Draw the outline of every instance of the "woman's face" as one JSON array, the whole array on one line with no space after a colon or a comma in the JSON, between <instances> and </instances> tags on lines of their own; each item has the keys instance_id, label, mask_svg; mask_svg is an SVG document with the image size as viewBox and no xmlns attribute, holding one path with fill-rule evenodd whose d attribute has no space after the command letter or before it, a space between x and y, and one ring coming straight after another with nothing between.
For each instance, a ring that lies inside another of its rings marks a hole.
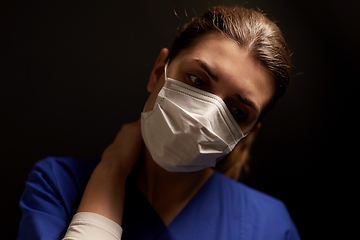
<instances>
[{"instance_id":1,"label":"woman's face","mask_svg":"<svg viewBox=\"0 0 360 240\"><path fill-rule=\"evenodd\" d=\"M276 89L275 80L270 73L269 73L242 48L234 42L226 38L221 34L214 31L199 38L195 45L180 52L171 62L167 68L167 77L180 81L212 93L223 99L244 133L249 132L255 124L261 113L273 97ZM145 107L144 111L148 111L152 110L158 93L164 84L165 78L163 70L168 53L168 49L163 49L158 58L151 74L148 89L151 93Z\"/></svg>"}]
</instances>

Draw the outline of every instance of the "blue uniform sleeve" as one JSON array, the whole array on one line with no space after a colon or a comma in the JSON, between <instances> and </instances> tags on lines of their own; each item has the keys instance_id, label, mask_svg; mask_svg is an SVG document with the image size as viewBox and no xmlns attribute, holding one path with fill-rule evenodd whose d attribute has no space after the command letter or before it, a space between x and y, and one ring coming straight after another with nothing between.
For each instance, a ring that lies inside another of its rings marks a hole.
<instances>
[{"instance_id":1,"label":"blue uniform sleeve","mask_svg":"<svg viewBox=\"0 0 360 240\"><path fill-rule=\"evenodd\" d=\"M17 239L37 240L44 239L49 240L62 239L73 216L76 211L84 189L91 174L96 165L95 161L77 161L71 158L56 158L50 157L35 164L26 182L24 191L20 201L20 207L22 211L22 218L20 222L19 230Z\"/></svg>"}]
</instances>

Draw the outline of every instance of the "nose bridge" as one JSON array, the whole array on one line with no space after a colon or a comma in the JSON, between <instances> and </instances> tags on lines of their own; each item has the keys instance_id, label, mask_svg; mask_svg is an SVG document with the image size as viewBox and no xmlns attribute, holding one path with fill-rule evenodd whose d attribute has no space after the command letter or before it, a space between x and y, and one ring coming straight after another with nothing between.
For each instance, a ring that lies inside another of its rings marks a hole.
<instances>
[{"instance_id":1,"label":"nose bridge","mask_svg":"<svg viewBox=\"0 0 360 240\"><path fill-rule=\"evenodd\" d=\"M211 89L211 93L212 93L216 95L222 99L225 102L232 96L234 95L234 87L236 87L232 84L227 84L227 81L219 81L215 83L213 88Z\"/></svg>"}]
</instances>

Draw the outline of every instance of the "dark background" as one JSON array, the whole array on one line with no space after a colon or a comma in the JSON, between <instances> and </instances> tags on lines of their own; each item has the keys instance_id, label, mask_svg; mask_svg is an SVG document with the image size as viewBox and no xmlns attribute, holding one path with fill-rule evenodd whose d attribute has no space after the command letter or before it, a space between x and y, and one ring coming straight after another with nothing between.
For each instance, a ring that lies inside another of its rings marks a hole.
<instances>
[{"instance_id":1,"label":"dark background","mask_svg":"<svg viewBox=\"0 0 360 240\"><path fill-rule=\"evenodd\" d=\"M288 1L284 0L268 1L220 1L160 0L138 1L43 1L0 1L0 122L1 196L1 226L3 239L15 239L21 214L18 204L28 174L35 162L47 156L71 156L82 158L100 155L104 149L112 140L122 124L139 118L147 96L146 85L150 71L161 48L170 46L179 26L212 5L242 5L249 8L261 8L269 18L275 20L282 30L293 53L293 77L288 93L265 119L252 150L251 174L243 179L245 183L284 201L303 239L323 239L336 235L344 237L349 233L348 219L341 214L344 210L344 203L339 199L347 199L345 187L353 183L344 181L352 162L359 159L354 150L358 146L356 116L358 107L359 31L359 1ZM178 13L179 17L175 17L174 10Z\"/></svg>"}]
</instances>

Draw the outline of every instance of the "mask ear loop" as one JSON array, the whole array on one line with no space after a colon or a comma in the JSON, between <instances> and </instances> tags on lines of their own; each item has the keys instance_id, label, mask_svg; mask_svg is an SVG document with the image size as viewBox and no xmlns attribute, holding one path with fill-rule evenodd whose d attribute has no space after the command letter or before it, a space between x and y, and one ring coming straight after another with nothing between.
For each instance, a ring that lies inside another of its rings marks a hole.
<instances>
[{"instance_id":1,"label":"mask ear loop","mask_svg":"<svg viewBox=\"0 0 360 240\"><path fill-rule=\"evenodd\" d=\"M169 59L168 59L164 67L164 68L165 82L167 79L167 67L169 63ZM146 102L143 108L143 113L145 108L146 108L147 102Z\"/></svg>"},{"instance_id":2,"label":"mask ear loop","mask_svg":"<svg viewBox=\"0 0 360 240\"><path fill-rule=\"evenodd\" d=\"M168 59L164 67L165 80L167 80L167 68L169 63L169 59Z\"/></svg>"},{"instance_id":3,"label":"mask ear loop","mask_svg":"<svg viewBox=\"0 0 360 240\"><path fill-rule=\"evenodd\" d=\"M250 129L246 134L242 134L244 135L243 139L244 138L249 135L249 134L252 130L254 128Z\"/></svg>"},{"instance_id":4,"label":"mask ear loop","mask_svg":"<svg viewBox=\"0 0 360 240\"><path fill-rule=\"evenodd\" d=\"M259 122L256 122L254 126L252 126L250 130L245 134L243 134L243 138L244 138L250 134L257 124ZM241 131L242 131L242 130L241 129Z\"/></svg>"}]
</instances>

